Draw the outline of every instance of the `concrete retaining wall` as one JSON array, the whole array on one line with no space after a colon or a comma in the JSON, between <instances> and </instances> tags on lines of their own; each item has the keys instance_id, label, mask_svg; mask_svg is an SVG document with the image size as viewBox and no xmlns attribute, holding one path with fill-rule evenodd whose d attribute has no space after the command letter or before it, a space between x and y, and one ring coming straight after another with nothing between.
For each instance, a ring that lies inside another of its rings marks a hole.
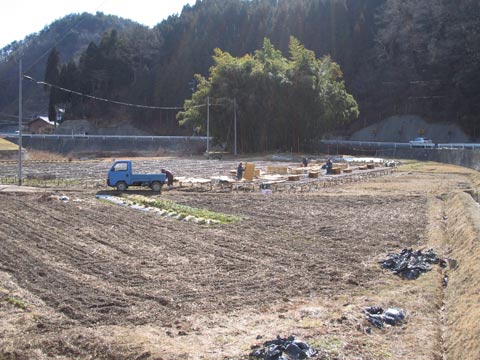
<instances>
[{"instance_id":1,"label":"concrete retaining wall","mask_svg":"<svg viewBox=\"0 0 480 360\"><path fill-rule=\"evenodd\" d=\"M143 137L123 139L119 138L70 138L60 137L58 138L53 137L49 138L23 138L22 143L23 147L27 149L54 152L64 154L99 153L120 152L130 152L141 153L145 152L149 153L163 151L187 151L191 153L200 153L206 150L206 140L201 138L161 138L163 139Z\"/></svg>"},{"instance_id":2,"label":"concrete retaining wall","mask_svg":"<svg viewBox=\"0 0 480 360\"><path fill-rule=\"evenodd\" d=\"M474 169L478 171L480 170L480 150L456 149L397 149L395 156L397 158L412 159L429 161L433 161L457 165Z\"/></svg>"}]
</instances>

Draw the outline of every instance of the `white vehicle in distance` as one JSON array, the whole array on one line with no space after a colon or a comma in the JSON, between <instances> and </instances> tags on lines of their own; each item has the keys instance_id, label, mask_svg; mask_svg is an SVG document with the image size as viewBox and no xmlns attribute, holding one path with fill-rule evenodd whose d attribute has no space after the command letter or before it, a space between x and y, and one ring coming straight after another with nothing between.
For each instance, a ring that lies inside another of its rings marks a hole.
<instances>
[{"instance_id":1,"label":"white vehicle in distance","mask_svg":"<svg viewBox=\"0 0 480 360\"><path fill-rule=\"evenodd\" d=\"M432 141L432 140L425 138L416 138L413 140L409 141L409 144L413 147L435 147L435 145Z\"/></svg>"}]
</instances>

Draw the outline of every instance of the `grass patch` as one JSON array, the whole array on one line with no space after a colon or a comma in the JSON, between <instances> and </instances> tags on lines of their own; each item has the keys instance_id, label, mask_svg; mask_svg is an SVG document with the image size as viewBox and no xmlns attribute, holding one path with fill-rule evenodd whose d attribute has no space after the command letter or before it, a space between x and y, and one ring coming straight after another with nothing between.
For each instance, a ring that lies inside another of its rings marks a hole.
<instances>
[{"instance_id":1,"label":"grass patch","mask_svg":"<svg viewBox=\"0 0 480 360\"><path fill-rule=\"evenodd\" d=\"M397 168L398 171L403 172L419 172L426 173L424 172L433 173L455 173L464 174L471 173L472 171L463 167L456 165L435 162L433 161L406 160L402 160L402 164Z\"/></svg>"},{"instance_id":2,"label":"grass patch","mask_svg":"<svg viewBox=\"0 0 480 360\"><path fill-rule=\"evenodd\" d=\"M5 300L12 305L23 310L27 309L28 305L23 301L17 298L9 296Z\"/></svg>"},{"instance_id":3,"label":"grass patch","mask_svg":"<svg viewBox=\"0 0 480 360\"><path fill-rule=\"evenodd\" d=\"M69 158L61 154L52 152L36 150L29 150L28 153L28 159L31 160L52 161L60 161L71 160L71 158Z\"/></svg>"},{"instance_id":4,"label":"grass patch","mask_svg":"<svg viewBox=\"0 0 480 360\"><path fill-rule=\"evenodd\" d=\"M43 187L45 188L62 186L63 187L74 186L85 185L86 181L85 180L69 179L45 178L45 179L33 177L28 178L26 177L21 179L24 186L39 187ZM5 185L13 184L14 185L18 184L18 177L5 177L0 179L0 184Z\"/></svg>"},{"instance_id":5,"label":"grass patch","mask_svg":"<svg viewBox=\"0 0 480 360\"><path fill-rule=\"evenodd\" d=\"M7 140L6 139L0 138L0 151L18 151L18 145Z\"/></svg>"},{"instance_id":6,"label":"grass patch","mask_svg":"<svg viewBox=\"0 0 480 360\"><path fill-rule=\"evenodd\" d=\"M314 348L318 350L321 349L327 352L332 355L339 355L343 345L343 341L341 339L337 338L321 337L323 338L312 339L314 340L309 341L309 344Z\"/></svg>"},{"instance_id":7,"label":"grass patch","mask_svg":"<svg viewBox=\"0 0 480 360\"><path fill-rule=\"evenodd\" d=\"M235 223L241 219L236 216L225 214L204 209L201 209L179 204L168 200L151 199L140 196L128 196L127 198L131 200L135 203L141 205L158 208L169 213L176 213L179 218L182 219L188 216L192 216L197 218L213 220L223 224Z\"/></svg>"},{"instance_id":8,"label":"grass patch","mask_svg":"<svg viewBox=\"0 0 480 360\"><path fill-rule=\"evenodd\" d=\"M303 328L306 329L313 329L322 327L323 323L322 320L318 319L304 318L298 324L298 326Z\"/></svg>"},{"instance_id":9,"label":"grass patch","mask_svg":"<svg viewBox=\"0 0 480 360\"><path fill-rule=\"evenodd\" d=\"M235 338L231 336L226 335L223 335L216 337L214 341L214 344L223 345L221 346L233 343L235 340Z\"/></svg>"},{"instance_id":10,"label":"grass patch","mask_svg":"<svg viewBox=\"0 0 480 360\"><path fill-rule=\"evenodd\" d=\"M425 167L426 168L429 164L430 165L434 163L415 160L402 160L402 164L396 169L401 172L422 171L426 171Z\"/></svg>"},{"instance_id":11,"label":"grass patch","mask_svg":"<svg viewBox=\"0 0 480 360\"><path fill-rule=\"evenodd\" d=\"M480 236L480 216L477 205L468 194L457 192L447 197L447 208L448 224L446 242L452 250L448 256L458 261L458 267L448 270L449 278L448 285L445 290L445 303L448 310L447 323L448 332L445 340L447 349L446 354L448 359L478 359L480 354L480 346L478 340L480 336L480 312L478 305L480 298L480 283L477 276L480 271L480 244L478 240Z\"/></svg>"}]
</instances>

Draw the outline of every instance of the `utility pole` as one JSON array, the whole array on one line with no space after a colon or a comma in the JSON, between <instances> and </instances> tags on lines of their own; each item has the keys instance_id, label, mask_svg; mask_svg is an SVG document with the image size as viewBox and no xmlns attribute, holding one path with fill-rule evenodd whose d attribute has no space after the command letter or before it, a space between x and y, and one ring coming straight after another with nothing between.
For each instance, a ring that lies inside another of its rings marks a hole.
<instances>
[{"instance_id":1,"label":"utility pole","mask_svg":"<svg viewBox=\"0 0 480 360\"><path fill-rule=\"evenodd\" d=\"M210 106L209 97L207 97L207 151L207 157L209 157L210 156L209 151L210 151L209 148L209 108Z\"/></svg>"},{"instance_id":2,"label":"utility pole","mask_svg":"<svg viewBox=\"0 0 480 360\"><path fill-rule=\"evenodd\" d=\"M18 171L18 185L21 186L22 184L22 114L22 83L23 79L22 68L22 60L20 57L19 64L19 116L19 120L18 127L19 125L18 144L18 160L19 164Z\"/></svg>"},{"instance_id":3,"label":"utility pole","mask_svg":"<svg viewBox=\"0 0 480 360\"><path fill-rule=\"evenodd\" d=\"M236 108L236 98L234 98L233 107L234 105L234 156L237 156L237 125Z\"/></svg>"}]
</instances>

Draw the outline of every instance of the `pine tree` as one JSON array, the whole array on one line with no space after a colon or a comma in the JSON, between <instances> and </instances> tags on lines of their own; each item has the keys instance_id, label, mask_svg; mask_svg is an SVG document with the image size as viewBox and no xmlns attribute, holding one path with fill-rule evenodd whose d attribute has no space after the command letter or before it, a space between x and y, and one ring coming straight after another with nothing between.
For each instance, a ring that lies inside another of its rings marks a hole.
<instances>
[{"instance_id":1,"label":"pine tree","mask_svg":"<svg viewBox=\"0 0 480 360\"><path fill-rule=\"evenodd\" d=\"M57 121L56 110L55 106L59 99L59 91L55 86L59 86L60 74L60 59L59 54L55 47L50 51L48 59L44 78L44 82L48 84L55 85L53 86L45 85L45 90L50 90L49 99L48 112L49 120L54 123L54 130L57 125Z\"/></svg>"}]
</instances>

